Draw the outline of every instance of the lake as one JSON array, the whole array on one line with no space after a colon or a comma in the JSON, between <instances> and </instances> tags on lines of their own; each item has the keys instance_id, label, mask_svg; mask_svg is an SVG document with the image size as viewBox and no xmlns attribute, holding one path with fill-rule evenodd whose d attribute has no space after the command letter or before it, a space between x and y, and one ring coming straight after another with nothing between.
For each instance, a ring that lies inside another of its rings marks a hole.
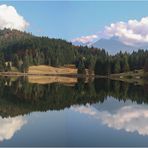
<instances>
[{"instance_id":1,"label":"lake","mask_svg":"<svg viewBox=\"0 0 148 148\"><path fill-rule=\"evenodd\" d=\"M39 81L39 83L32 78L31 80L25 77L14 78L2 77L0 79L0 146L86 146L148 146L148 85L140 86L135 84L131 84L119 81L115 81L106 79L101 79L87 80L81 79L70 81L66 79L62 80L59 78L52 77L43 79L47 81Z\"/></svg>"}]
</instances>

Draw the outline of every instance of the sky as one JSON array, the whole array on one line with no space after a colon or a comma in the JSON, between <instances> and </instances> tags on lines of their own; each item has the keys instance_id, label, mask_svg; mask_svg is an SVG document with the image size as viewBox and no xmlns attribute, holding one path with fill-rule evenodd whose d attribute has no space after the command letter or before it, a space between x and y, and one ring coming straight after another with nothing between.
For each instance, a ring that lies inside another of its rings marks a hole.
<instances>
[{"instance_id":1,"label":"sky","mask_svg":"<svg viewBox=\"0 0 148 148\"><path fill-rule=\"evenodd\" d=\"M24 30L30 32L31 32L35 35L43 36L47 36L51 38L60 38L65 39L69 41L77 41L84 42L96 40L104 37L104 38L108 37L117 36L126 44L144 43L148 42L148 30L145 35L145 31L148 26L148 2L144 1L143 2L115 1L54 1L28 1L24 2L20 1L0 1L0 24L0 28L4 27L17 28L20 30ZM6 11L10 5L16 10L16 15L11 17L10 14L13 14L14 10L6 13ZM3 6L6 5L5 11L1 6ZM141 35L141 29L144 28L144 29ZM129 20L131 20L134 22L129 23ZM9 21L13 18L12 22ZM13 23L15 19L15 25ZM127 41L130 39L130 42Z\"/></svg>"}]
</instances>

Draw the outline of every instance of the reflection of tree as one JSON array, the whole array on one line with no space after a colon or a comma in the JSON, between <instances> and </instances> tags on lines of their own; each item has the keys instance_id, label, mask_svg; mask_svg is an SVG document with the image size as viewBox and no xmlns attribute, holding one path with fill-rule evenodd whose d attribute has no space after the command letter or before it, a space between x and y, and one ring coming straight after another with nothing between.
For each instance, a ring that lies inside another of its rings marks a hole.
<instances>
[{"instance_id":1,"label":"reflection of tree","mask_svg":"<svg viewBox=\"0 0 148 148\"><path fill-rule=\"evenodd\" d=\"M119 81L108 80L102 79L97 79L99 80L95 80L95 84L96 92L100 94L101 93L103 92L104 94L104 96L112 96L117 99L119 100L123 100L124 101L129 100L134 101L141 104L142 103L148 103L148 95L146 87L146 85L143 87L138 85L134 85L132 84Z\"/></svg>"},{"instance_id":2,"label":"reflection of tree","mask_svg":"<svg viewBox=\"0 0 148 148\"><path fill-rule=\"evenodd\" d=\"M0 93L1 98L0 99L0 113L2 117L13 116L15 116L21 114L25 114L34 111L46 111L50 109L51 110L58 110L66 108L64 107L69 107L74 104L79 104L94 103L98 101L98 99L96 95L95 94L95 90L91 91L93 87L93 83L89 84L89 85L82 80L79 80L77 84L74 86L67 86L60 84L56 83L43 85L29 83L22 77L16 81L12 82L11 86L4 85L7 80L5 79L0 79L1 88Z\"/></svg>"},{"instance_id":3,"label":"reflection of tree","mask_svg":"<svg viewBox=\"0 0 148 148\"><path fill-rule=\"evenodd\" d=\"M107 79L96 79L94 82L96 92L98 97L99 97L99 101L102 102L104 102L104 99L107 99L108 92L109 90L108 91L109 87L108 89L109 84L109 80Z\"/></svg>"},{"instance_id":4,"label":"reflection of tree","mask_svg":"<svg viewBox=\"0 0 148 148\"><path fill-rule=\"evenodd\" d=\"M143 87L130 84L122 82L107 80L109 79L96 79L93 84L93 82L85 83L85 80L81 79L79 79L77 84L74 85L76 86L67 86L57 83L43 85L37 84L33 84L29 83L26 79L22 77L13 82L8 78L1 78L0 81L0 114L2 117L13 116L29 113L33 111L37 111L58 110L63 109L72 105L81 104L91 103L102 102L108 97L106 96L112 96L117 99L120 100L125 100L123 101L130 100L135 101L138 103L148 103L148 96L147 92L148 88L146 85ZM10 84L12 85L7 85Z\"/></svg>"}]
</instances>

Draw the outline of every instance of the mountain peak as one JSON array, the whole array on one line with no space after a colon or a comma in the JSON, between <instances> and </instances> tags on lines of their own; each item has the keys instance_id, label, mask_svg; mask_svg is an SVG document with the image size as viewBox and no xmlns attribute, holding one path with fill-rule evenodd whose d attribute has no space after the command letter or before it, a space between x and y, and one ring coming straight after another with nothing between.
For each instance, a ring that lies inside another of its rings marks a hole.
<instances>
[{"instance_id":1,"label":"mountain peak","mask_svg":"<svg viewBox=\"0 0 148 148\"><path fill-rule=\"evenodd\" d=\"M103 38L99 40L92 44L93 47L99 48L103 48L107 50L110 54L112 54L116 53L120 51L125 51L132 52L132 51L137 49L137 48L133 46L127 45L121 42L118 38L119 37L113 37L109 39L103 39Z\"/></svg>"}]
</instances>

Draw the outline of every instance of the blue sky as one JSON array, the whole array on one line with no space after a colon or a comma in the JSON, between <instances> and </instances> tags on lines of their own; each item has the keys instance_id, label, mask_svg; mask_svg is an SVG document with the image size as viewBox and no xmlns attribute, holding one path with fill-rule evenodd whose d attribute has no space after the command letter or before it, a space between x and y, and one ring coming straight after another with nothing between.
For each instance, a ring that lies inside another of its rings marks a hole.
<instances>
[{"instance_id":1,"label":"blue sky","mask_svg":"<svg viewBox=\"0 0 148 148\"><path fill-rule=\"evenodd\" d=\"M122 21L126 22L130 19L135 19L139 20L143 17L148 16L148 2L127 2L129 1L121 2L116 1L112 2L106 2L108 1L102 2L101 1L95 2L89 2L77 1L69 2L71 1L55 2L46 1L42 2L11 2L3 1L5 2L0 2L0 4L5 4L9 5L14 6L18 13L22 15L30 24L26 31L31 32L36 35L40 35L52 37L57 38L62 38L68 40L79 37L94 34L98 32L103 29L105 25L110 25L111 23L115 23L119 21Z\"/></svg>"}]
</instances>

